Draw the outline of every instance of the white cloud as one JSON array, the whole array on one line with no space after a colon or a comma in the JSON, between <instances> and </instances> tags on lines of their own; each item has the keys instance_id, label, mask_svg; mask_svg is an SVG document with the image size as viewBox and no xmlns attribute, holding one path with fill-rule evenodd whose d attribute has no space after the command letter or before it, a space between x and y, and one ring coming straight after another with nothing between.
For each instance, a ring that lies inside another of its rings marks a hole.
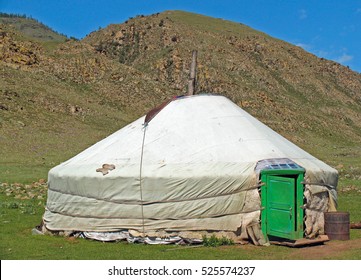
<instances>
[{"instance_id":1,"label":"white cloud","mask_svg":"<svg viewBox=\"0 0 361 280\"><path fill-rule=\"evenodd\" d=\"M341 56L335 59L335 61L339 62L341 64L348 62L352 60L353 60L353 56L351 55L346 54L342 54Z\"/></svg>"},{"instance_id":2,"label":"white cloud","mask_svg":"<svg viewBox=\"0 0 361 280\"><path fill-rule=\"evenodd\" d=\"M306 51L314 54L319 57L323 57L325 58L330 56L330 53L326 51L322 50L315 49L313 45L312 44L302 43L295 43L296 46L300 47Z\"/></svg>"},{"instance_id":3,"label":"white cloud","mask_svg":"<svg viewBox=\"0 0 361 280\"><path fill-rule=\"evenodd\" d=\"M305 9L302 9L298 11L299 15L299 19L301 19L302 20L307 18L308 17L307 12Z\"/></svg>"},{"instance_id":4,"label":"white cloud","mask_svg":"<svg viewBox=\"0 0 361 280\"><path fill-rule=\"evenodd\" d=\"M326 58L330 56L330 52L322 50L316 50L314 51L315 55L317 55L319 57Z\"/></svg>"},{"instance_id":5,"label":"white cloud","mask_svg":"<svg viewBox=\"0 0 361 280\"><path fill-rule=\"evenodd\" d=\"M325 58L330 56L330 53L326 51L322 50L315 49L313 45L312 44L302 43L295 43L296 46L300 47L306 51L314 54L319 57L321 57Z\"/></svg>"},{"instance_id":6,"label":"white cloud","mask_svg":"<svg viewBox=\"0 0 361 280\"><path fill-rule=\"evenodd\" d=\"M312 46L308 44L302 43L297 43L296 46L300 47L307 51L310 51L312 48Z\"/></svg>"},{"instance_id":7,"label":"white cloud","mask_svg":"<svg viewBox=\"0 0 361 280\"><path fill-rule=\"evenodd\" d=\"M349 54L347 48L342 48L336 51L334 47L335 46L330 46L329 50L324 50L315 48L313 44L309 43L296 42L293 44L299 47L300 47L306 51L312 53L317 56L321 58L323 58L335 61L341 64L345 65L350 62L354 60L354 56Z\"/></svg>"}]
</instances>

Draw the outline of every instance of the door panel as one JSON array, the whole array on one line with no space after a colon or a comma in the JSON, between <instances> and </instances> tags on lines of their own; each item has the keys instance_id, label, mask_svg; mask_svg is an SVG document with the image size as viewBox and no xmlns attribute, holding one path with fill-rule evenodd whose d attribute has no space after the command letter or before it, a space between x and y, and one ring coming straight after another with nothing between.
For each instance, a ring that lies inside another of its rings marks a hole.
<instances>
[{"instance_id":1,"label":"door panel","mask_svg":"<svg viewBox=\"0 0 361 280\"><path fill-rule=\"evenodd\" d=\"M295 178L290 177L274 176L268 176L267 183L267 232L268 234L285 238L292 238L295 230L295 190L296 182Z\"/></svg>"}]
</instances>

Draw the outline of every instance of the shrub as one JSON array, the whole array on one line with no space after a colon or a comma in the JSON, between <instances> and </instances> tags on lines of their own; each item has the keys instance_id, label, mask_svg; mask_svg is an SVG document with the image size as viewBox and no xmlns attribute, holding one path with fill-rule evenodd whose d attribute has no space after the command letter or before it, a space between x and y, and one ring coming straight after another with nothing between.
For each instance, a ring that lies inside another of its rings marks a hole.
<instances>
[{"instance_id":1,"label":"shrub","mask_svg":"<svg viewBox=\"0 0 361 280\"><path fill-rule=\"evenodd\" d=\"M223 236L220 238L216 237L213 233L210 237L207 237L205 234L203 237L203 245L209 247L215 247L225 245L234 245L234 241L233 240L228 238L224 236Z\"/></svg>"}]
</instances>

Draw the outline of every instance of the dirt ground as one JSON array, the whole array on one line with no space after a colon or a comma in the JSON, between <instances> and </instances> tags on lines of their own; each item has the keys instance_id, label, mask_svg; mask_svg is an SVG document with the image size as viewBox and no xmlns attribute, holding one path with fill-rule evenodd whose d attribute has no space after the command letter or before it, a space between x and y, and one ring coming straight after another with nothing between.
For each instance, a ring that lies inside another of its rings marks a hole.
<instances>
[{"instance_id":1,"label":"dirt ground","mask_svg":"<svg viewBox=\"0 0 361 280\"><path fill-rule=\"evenodd\" d=\"M326 242L322 245L317 245L304 247L296 249L289 256L290 259L305 259L310 260L331 259L335 259L342 258L342 256L348 255L352 258L361 257L361 238L357 238L359 239L347 240L345 241L333 240Z\"/></svg>"}]
</instances>

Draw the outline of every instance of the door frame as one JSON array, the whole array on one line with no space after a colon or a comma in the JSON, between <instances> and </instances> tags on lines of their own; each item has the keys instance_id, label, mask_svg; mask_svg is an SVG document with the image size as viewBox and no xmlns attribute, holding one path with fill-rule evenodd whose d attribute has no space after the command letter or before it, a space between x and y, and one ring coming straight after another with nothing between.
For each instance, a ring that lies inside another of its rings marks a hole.
<instances>
[{"instance_id":1,"label":"door frame","mask_svg":"<svg viewBox=\"0 0 361 280\"><path fill-rule=\"evenodd\" d=\"M262 231L265 237L269 239L275 238L283 238L291 240L295 240L300 239L304 237L304 224L303 219L304 217L303 200L304 185L302 184L304 180L304 175L305 171L302 167L298 169L266 169L262 170L260 175L262 183L261 190L261 204L262 208L261 213L261 225ZM268 184L270 176L275 176L293 178L295 179L295 203L294 207L295 215L295 226L294 230L290 233L286 235L279 234L269 233L267 227L268 212L267 203L267 192Z\"/></svg>"}]
</instances>

